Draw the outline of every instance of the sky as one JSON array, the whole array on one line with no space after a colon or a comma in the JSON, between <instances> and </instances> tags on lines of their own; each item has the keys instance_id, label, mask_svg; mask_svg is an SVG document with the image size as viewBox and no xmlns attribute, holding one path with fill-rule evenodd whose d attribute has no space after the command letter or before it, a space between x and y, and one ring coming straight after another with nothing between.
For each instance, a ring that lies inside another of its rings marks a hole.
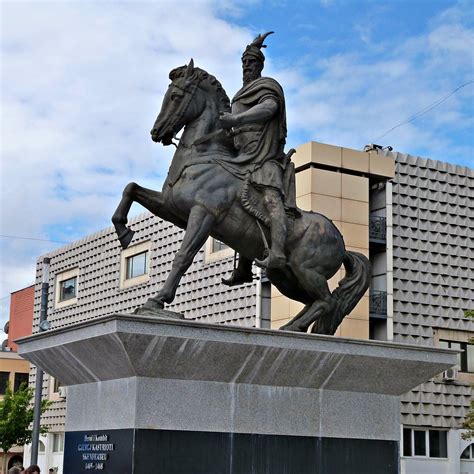
<instances>
[{"instance_id":1,"label":"sky","mask_svg":"<svg viewBox=\"0 0 474 474\"><path fill-rule=\"evenodd\" d=\"M276 31L266 41L264 74L279 80L286 94L289 148L311 140L357 149L371 142L391 146L397 151L474 168L474 3L470 0L288 0L210 0L169 2L165 1L66 1L0 2L1 39L0 180L0 328L8 318L10 293L34 283L36 257L107 226L125 185L132 180L148 188L161 189L174 149L151 142L149 134L169 82L168 71L193 59L194 63L217 77L231 98L241 85L241 53L258 33ZM136 205L131 214L144 211Z\"/></svg>"}]
</instances>

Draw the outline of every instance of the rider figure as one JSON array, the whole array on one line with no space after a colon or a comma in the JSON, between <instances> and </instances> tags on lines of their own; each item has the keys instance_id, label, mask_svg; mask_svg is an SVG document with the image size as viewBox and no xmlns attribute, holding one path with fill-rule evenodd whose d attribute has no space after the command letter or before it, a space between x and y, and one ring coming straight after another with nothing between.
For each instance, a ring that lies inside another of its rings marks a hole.
<instances>
[{"instance_id":1,"label":"rider figure","mask_svg":"<svg viewBox=\"0 0 474 474\"><path fill-rule=\"evenodd\" d=\"M224 113L219 120L223 129L232 129L234 144L238 152L237 162L251 164L250 180L252 185L260 189L263 195L263 203L271 221L270 231L271 239L271 247L267 256L263 261L256 260L257 264L268 269L282 269L285 265L286 261L284 248L287 228L286 216L283 201L283 176L285 165L284 147L286 140L286 124L285 101L282 87L273 79L261 76L265 58L261 50L264 40L271 32L258 36L246 49L242 56L243 78L243 86L233 98L231 113ZM240 256L239 265L230 278L224 281L229 286L251 281L251 261Z\"/></svg>"}]
</instances>

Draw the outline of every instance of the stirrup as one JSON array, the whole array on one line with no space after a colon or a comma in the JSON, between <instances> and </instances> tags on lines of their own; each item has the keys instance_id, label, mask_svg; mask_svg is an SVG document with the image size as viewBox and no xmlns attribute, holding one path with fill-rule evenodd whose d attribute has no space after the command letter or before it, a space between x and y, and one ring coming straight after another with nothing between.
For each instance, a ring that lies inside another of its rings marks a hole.
<instances>
[{"instance_id":1,"label":"stirrup","mask_svg":"<svg viewBox=\"0 0 474 474\"><path fill-rule=\"evenodd\" d=\"M269 256L268 254L263 260L255 259L255 264L261 268L272 269L283 269L286 265L286 258L283 256L279 257L275 256L270 250Z\"/></svg>"}]
</instances>

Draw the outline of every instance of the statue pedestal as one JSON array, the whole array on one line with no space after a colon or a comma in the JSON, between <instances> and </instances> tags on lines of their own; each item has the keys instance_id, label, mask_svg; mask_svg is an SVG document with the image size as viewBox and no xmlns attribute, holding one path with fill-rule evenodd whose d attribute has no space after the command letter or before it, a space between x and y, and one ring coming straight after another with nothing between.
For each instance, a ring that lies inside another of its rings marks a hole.
<instances>
[{"instance_id":1,"label":"statue pedestal","mask_svg":"<svg viewBox=\"0 0 474 474\"><path fill-rule=\"evenodd\" d=\"M436 349L374 341L363 341L289 332L204 324L191 321L119 314L20 339L19 354L67 385L67 406L64 472L74 474L99 471L114 473L213 474L232 474L399 473L399 396L455 364L457 351Z\"/></svg>"}]
</instances>

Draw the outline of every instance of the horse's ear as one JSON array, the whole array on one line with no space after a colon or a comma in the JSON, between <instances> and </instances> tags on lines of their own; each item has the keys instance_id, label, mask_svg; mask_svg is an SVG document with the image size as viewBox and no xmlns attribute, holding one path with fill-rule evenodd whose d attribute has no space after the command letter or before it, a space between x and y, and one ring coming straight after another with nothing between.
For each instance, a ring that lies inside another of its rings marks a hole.
<instances>
[{"instance_id":1,"label":"horse's ear","mask_svg":"<svg viewBox=\"0 0 474 474\"><path fill-rule=\"evenodd\" d=\"M190 62L187 67L185 75L186 78L188 78L192 76L194 69L194 62L192 58L191 58Z\"/></svg>"}]
</instances>

